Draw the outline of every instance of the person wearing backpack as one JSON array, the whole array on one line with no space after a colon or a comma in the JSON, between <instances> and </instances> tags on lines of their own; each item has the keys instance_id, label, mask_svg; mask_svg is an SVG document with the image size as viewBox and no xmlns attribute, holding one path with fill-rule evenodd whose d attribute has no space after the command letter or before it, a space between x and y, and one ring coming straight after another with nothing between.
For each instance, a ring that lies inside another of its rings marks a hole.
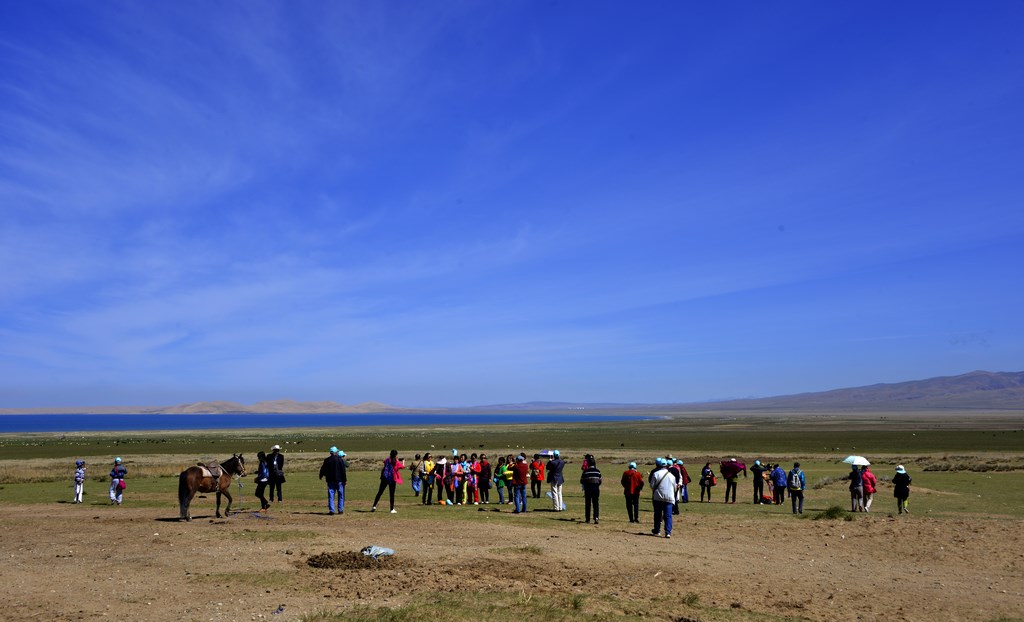
<instances>
[{"instance_id":1,"label":"person wearing backpack","mask_svg":"<svg viewBox=\"0 0 1024 622\"><path fill-rule=\"evenodd\" d=\"M800 468L800 463L795 461L793 469L788 473L788 488L792 503L792 512L802 514L804 502L804 492L806 485L806 478L804 473Z\"/></svg>"},{"instance_id":2,"label":"person wearing backpack","mask_svg":"<svg viewBox=\"0 0 1024 622\"><path fill-rule=\"evenodd\" d=\"M397 483L398 463L397 457L399 451L392 449L389 458L385 459L380 475L380 485L372 506L371 512L375 512L378 503L385 489L389 489L390 513L396 514L395 503L395 492Z\"/></svg>"},{"instance_id":3,"label":"person wearing backpack","mask_svg":"<svg viewBox=\"0 0 1024 622\"><path fill-rule=\"evenodd\" d=\"M909 513L908 501L912 479L906 471L903 465L898 465L892 479L892 483L894 487L894 496L897 501L898 514Z\"/></svg>"},{"instance_id":4,"label":"person wearing backpack","mask_svg":"<svg viewBox=\"0 0 1024 622\"><path fill-rule=\"evenodd\" d=\"M588 467L582 472L580 480L583 489L585 500L585 522L589 524L591 515L591 509L593 509L593 516L595 525L599 524L599 504L600 488L602 481L602 475L596 464L596 460L593 456L588 454L585 458Z\"/></svg>"}]
</instances>

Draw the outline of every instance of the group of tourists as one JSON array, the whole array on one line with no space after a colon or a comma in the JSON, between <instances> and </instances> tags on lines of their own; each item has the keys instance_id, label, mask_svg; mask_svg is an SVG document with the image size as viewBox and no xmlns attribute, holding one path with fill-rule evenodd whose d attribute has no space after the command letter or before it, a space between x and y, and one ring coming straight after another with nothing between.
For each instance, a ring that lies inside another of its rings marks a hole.
<instances>
[{"instance_id":1,"label":"group of tourists","mask_svg":"<svg viewBox=\"0 0 1024 622\"><path fill-rule=\"evenodd\" d=\"M498 505L513 505L515 514L527 512L527 498L540 499L545 483L552 512L566 511L563 493L566 462L558 451L533 454L532 459L524 452L499 456L495 465L490 463L486 453L462 453L452 448L450 460L446 454L435 460L431 453L418 454L408 467L413 493L422 505L454 506L491 504L494 489ZM630 462L620 478L629 523L639 523L639 499L645 484L650 486L654 511L653 534L671 537L673 516L679 514L679 505L689 503L688 485L692 482L683 460L669 456L655 458L655 468L645 478L635 462ZM778 464L764 464L757 459L749 471L753 476L753 503L781 505L788 491L794 514L802 514L807 478L798 461L788 472ZM274 499L281 503L285 461L280 445L274 445L269 455L262 451L257 453L256 484L255 495L261 504L261 510L267 510ZM345 452L332 445L319 471L319 478L326 481L329 515L344 514L348 466ZM586 454L581 465L579 483L584 494L584 517L586 523L599 524L602 475L593 454ZM868 465L855 466L844 479L849 480L852 512L869 512L879 482ZM395 499L397 487L403 484L402 472L407 466L397 450L392 450L379 471L379 487L371 508L374 513L384 493L388 490L390 513L396 514ZM747 466L735 458L720 462L719 472L726 483L724 503L735 503L739 476L748 477ZM908 503L911 479L903 465L898 465L892 478L898 513L909 513ZM128 470L117 456L110 472L109 498L111 504L121 506ZM718 477L708 461L699 474L700 502L712 502L712 489L718 485ZM86 475L86 461L76 460L73 503L81 503Z\"/></svg>"}]
</instances>

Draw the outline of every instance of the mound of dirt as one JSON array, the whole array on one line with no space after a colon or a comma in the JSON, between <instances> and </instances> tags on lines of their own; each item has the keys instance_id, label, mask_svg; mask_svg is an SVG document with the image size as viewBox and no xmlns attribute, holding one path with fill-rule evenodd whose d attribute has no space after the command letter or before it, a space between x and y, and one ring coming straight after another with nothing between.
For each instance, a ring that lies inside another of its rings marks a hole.
<instances>
[{"instance_id":1,"label":"mound of dirt","mask_svg":"<svg viewBox=\"0 0 1024 622\"><path fill-rule=\"evenodd\" d=\"M346 551L342 552L327 552L312 556L306 561L309 566L322 569L336 569L355 570L380 568L391 564L394 558L382 556L375 559L358 552Z\"/></svg>"}]
</instances>

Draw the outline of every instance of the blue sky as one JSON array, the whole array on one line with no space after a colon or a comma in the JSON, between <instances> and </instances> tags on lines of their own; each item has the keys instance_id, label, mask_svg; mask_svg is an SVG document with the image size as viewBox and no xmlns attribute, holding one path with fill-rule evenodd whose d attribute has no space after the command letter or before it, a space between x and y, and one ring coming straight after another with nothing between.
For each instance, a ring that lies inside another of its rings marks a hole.
<instances>
[{"instance_id":1,"label":"blue sky","mask_svg":"<svg viewBox=\"0 0 1024 622\"><path fill-rule=\"evenodd\" d=\"M1024 370L1021 271L1024 261L1024 3L980 3L737 3L319 2L159 3L31 2L6 5L0 38L0 407L170 404L211 399L377 400L404 405L466 405L535 400L671 402L782 394L987 370Z\"/></svg>"}]
</instances>

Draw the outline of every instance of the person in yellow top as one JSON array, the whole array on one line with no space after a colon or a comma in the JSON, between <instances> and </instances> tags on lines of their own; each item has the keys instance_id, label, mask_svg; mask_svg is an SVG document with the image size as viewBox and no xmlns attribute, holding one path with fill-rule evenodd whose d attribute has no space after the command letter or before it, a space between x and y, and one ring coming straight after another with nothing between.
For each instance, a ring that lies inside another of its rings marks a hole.
<instances>
[{"instance_id":1,"label":"person in yellow top","mask_svg":"<svg viewBox=\"0 0 1024 622\"><path fill-rule=\"evenodd\" d=\"M420 465L418 474L421 480L422 502L425 506L431 504L432 498L432 490L434 486L435 478L433 471L434 471L435 464L430 453L425 453Z\"/></svg>"}]
</instances>

